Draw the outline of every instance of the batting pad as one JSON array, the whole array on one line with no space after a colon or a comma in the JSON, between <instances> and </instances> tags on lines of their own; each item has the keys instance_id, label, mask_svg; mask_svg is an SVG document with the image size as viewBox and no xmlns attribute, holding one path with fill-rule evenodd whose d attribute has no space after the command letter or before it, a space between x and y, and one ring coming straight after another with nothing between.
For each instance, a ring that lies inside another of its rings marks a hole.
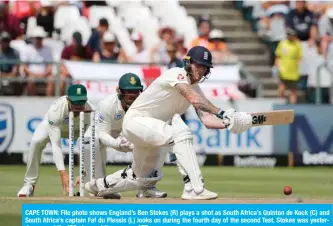
<instances>
[{"instance_id":1,"label":"batting pad","mask_svg":"<svg viewBox=\"0 0 333 226\"><path fill-rule=\"evenodd\" d=\"M163 176L163 174L159 175L156 176L158 177L144 178L134 178L133 175L132 169L128 167L128 168L116 171L116 172L106 177L105 178L105 181L109 187L98 193L98 196L102 197L113 193L120 192L133 191L144 188L150 188L154 186L159 181L160 181ZM104 179L98 179L100 180L104 180Z\"/></svg>"},{"instance_id":2,"label":"batting pad","mask_svg":"<svg viewBox=\"0 0 333 226\"><path fill-rule=\"evenodd\" d=\"M201 193L204 189L202 179L202 175L196 155L193 150L193 136L188 126L184 123L179 114L175 114L172 120L172 130L174 142L173 150L177 158L178 162L180 166L178 168L181 173L185 170L189 177L193 188L196 193Z\"/></svg>"}]
</instances>

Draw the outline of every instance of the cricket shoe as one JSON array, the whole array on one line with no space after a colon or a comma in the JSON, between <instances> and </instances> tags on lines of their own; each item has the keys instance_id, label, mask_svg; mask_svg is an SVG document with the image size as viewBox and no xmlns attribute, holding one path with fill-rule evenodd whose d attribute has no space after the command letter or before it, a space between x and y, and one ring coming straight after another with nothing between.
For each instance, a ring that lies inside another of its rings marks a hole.
<instances>
[{"instance_id":1,"label":"cricket shoe","mask_svg":"<svg viewBox=\"0 0 333 226\"><path fill-rule=\"evenodd\" d=\"M17 197L33 197L35 188L35 185L28 184L24 184L24 185L19 191L17 194Z\"/></svg>"},{"instance_id":2,"label":"cricket shoe","mask_svg":"<svg viewBox=\"0 0 333 226\"><path fill-rule=\"evenodd\" d=\"M219 195L206 189L204 189L201 193L197 194L193 189L189 190L185 190L185 188L181 197L182 199L187 200L207 200L216 199L218 196Z\"/></svg>"},{"instance_id":3,"label":"cricket shoe","mask_svg":"<svg viewBox=\"0 0 333 226\"><path fill-rule=\"evenodd\" d=\"M103 197L105 199L121 199L121 194L118 192L113 193L104 195L103 196L99 196L100 191L102 191L106 189L103 184L98 183L96 179L90 181L85 184L85 190L89 192L90 194L88 195L95 197Z\"/></svg>"},{"instance_id":4,"label":"cricket shoe","mask_svg":"<svg viewBox=\"0 0 333 226\"><path fill-rule=\"evenodd\" d=\"M153 188L139 190L136 196L138 198L163 198L167 197L167 193L159 190L155 187L151 187Z\"/></svg>"}]
</instances>

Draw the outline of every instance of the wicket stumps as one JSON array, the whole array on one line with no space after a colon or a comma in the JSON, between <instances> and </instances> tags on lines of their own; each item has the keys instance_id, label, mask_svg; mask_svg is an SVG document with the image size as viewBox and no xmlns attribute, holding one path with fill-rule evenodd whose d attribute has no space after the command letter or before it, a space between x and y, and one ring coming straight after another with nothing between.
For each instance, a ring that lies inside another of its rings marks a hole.
<instances>
[{"instance_id":1,"label":"wicket stumps","mask_svg":"<svg viewBox=\"0 0 333 226\"><path fill-rule=\"evenodd\" d=\"M96 122L95 121L95 111L81 111L79 114L79 141L80 139L79 148L79 169L80 175L79 192L81 197L83 197L85 192L84 189L86 171L85 168L85 153L84 155L85 139L85 114L90 114L90 124L91 130L89 146L90 152L90 180L95 179L95 158L96 154L95 143L96 136L95 131ZM75 137L74 112L70 112L69 115L69 195L70 197L74 196L74 141Z\"/></svg>"}]
</instances>

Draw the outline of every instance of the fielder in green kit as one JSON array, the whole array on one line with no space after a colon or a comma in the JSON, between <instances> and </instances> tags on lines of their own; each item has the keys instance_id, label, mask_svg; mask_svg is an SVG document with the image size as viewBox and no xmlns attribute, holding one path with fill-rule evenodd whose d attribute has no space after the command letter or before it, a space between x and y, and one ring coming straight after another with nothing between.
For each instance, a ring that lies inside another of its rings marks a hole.
<instances>
[{"instance_id":1,"label":"fielder in green kit","mask_svg":"<svg viewBox=\"0 0 333 226\"><path fill-rule=\"evenodd\" d=\"M96 111L97 118L96 119L96 137L95 174L95 178L104 178L106 175L105 168L107 156L106 148L111 148L117 151L124 152L131 152L135 149L134 145L127 140L122 134L122 128L123 120L127 111L135 100L143 92L143 87L139 76L133 73L124 73L118 81L117 94L111 94L99 102ZM145 197L150 198L163 198L167 196L167 193L159 190L155 187L143 190L138 190L137 197L141 198ZM86 172L85 177L85 182L90 181L90 146L88 142L84 142L88 147L84 148L85 157L84 166ZM129 166L124 169L122 169L113 174L115 180L120 180L123 178L129 178L133 177L132 168ZM119 199L121 198L121 194L117 192L103 196L104 198ZM163 167L167 152L165 155L161 155L157 168L160 170ZM85 136L85 140L90 140L91 128L89 128ZM77 180L75 184L80 183ZM97 194L92 194L93 196L97 196Z\"/></svg>"},{"instance_id":2,"label":"fielder in green kit","mask_svg":"<svg viewBox=\"0 0 333 226\"><path fill-rule=\"evenodd\" d=\"M68 121L69 123L69 112L74 111L74 122L75 130L74 128L75 139L78 139L79 133L79 111L91 111L92 107L87 100L87 90L82 84L76 84L69 87L67 91L67 95L61 97L54 101L45 115L43 121L38 126L33 135L28 152L27 165L26 171L24 179L24 184L17 194L18 197L30 197L34 195L35 188L39 175L39 167L42 151L50 141L51 142L53 157L56 166L61 178L64 193L67 194L69 190L69 178L65 168L63 154L61 148L61 138L68 138L69 130ZM90 114L85 114L84 120L85 128L90 127Z\"/></svg>"}]
</instances>

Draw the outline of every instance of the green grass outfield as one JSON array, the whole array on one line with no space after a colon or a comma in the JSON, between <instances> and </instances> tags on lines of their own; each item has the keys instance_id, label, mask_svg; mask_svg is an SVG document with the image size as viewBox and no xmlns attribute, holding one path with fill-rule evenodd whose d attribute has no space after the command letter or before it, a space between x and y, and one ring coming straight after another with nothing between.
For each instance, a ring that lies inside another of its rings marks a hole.
<instances>
[{"instance_id":1,"label":"green grass outfield","mask_svg":"<svg viewBox=\"0 0 333 226\"><path fill-rule=\"evenodd\" d=\"M240 204L247 199L262 199L267 203L274 199L282 200L290 198L285 196L282 191L285 185L290 185L293 189L293 197L300 197L303 199L314 199L325 202L328 200L333 200L333 169L321 167L295 168L245 168L223 167L203 167L202 170L207 188L219 194L221 204L226 199L236 199ZM0 166L0 180L1 184L0 195L0 225L10 225L12 226L21 225L21 204L26 203L55 203L92 202L96 203L101 202L112 202L107 200L86 199L82 200L79 198L70 199L62 198L62 189L59 175L56 170L55 166L41 166L40 171L40 177L36 187L35 198L31 199L27 198L21 199L15 198L18 191L23 184L23 179L25 171L25 166ZM177 198L179 203L179 198L182 192L183 184L180 175L175 166L168 166L164 168L165 178L158 184L158 188L167 192L169 198ZM107 172L110 173L123 168L123 166L107 166ZM135 192L123 193L123 197L135 197ZM119 201L130 203L129 199L126 198ZM169 203L177 199L167 199Z\"/></svg>"}]
</instances>

